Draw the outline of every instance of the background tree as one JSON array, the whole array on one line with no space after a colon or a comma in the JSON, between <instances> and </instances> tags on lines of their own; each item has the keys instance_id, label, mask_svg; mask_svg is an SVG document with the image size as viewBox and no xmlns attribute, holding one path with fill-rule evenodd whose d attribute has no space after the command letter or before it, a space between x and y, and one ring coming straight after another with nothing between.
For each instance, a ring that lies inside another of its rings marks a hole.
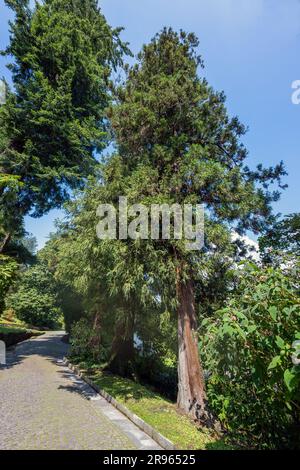
<instances>
[{"instance_id":1,"label":"background tree","mask_svg":"<svg viewBox=\"0 0 300 470\"><path fill-rule=\"evenodd\" d=\"M5 297L11 286L16 277L18 269L18 265L15 260L7 256L0 254L0 314L2 314L5 303Z\"/></svg>"},{"instance_id":2,"label":"background tree","mask_svg":"<svg viewBox=\"0 0 300 470\"><path fill-rule=\"evenodd\" d=\"M123 183L123 176L119 169L120 159L113 159L105 165L96 178L91 178L84 192L66 206L66 221L62 224L56 237L51 240L41 254L44 260L45 255L53 266L56 279L64 285L75 291L83 300L83 306L82 315L87 317L90 325L102 330L103 334L94 336L102 341L101 347L107 348L107 368L112 371L121 375L133 376L135 358L134 341L134 334L137 330L137 321L155 305L154 294L149 287L149 281L145 280L142 251L137 248L133 251L130 243L117 240L99 240L96 231L96 227L99 221L96 213L99 204L117 200Z\"/></svg>"},{"instance_id":3,"label":"background tree","mask_svg":"<svg viewBox=\"0 0 300 470\"><path fill-rule=\"evenodd\" d=\"M56 282L53 276L47 268L41 264L37 264L24 272L15 290L8 297L6 303L7 307L13 309L18 319L37 327L45 327L54 328L60 326L63 319L58 299Z\"/></svg>"},{"instance_id":4,"label":"background tree","mask_svg":"<svg viewBox=\"0 0 300 470\"><path fill-rule=\"evenodd\" d=\"M119 101L111 110L110 116L127 178L124 188L131 202L138 202L148 205L156 203L204 204L207 211L206 247L218 238L224 246L230 242L229 227L234 227L240 233L249 228L257 232L262 229L271 212L270 202L278 197L278 193L267 192L268 182L275 182L284 173L282 163L274 168L264 169L260 166L252 173L244 163L247 153L239 140L246 130L236 118L230 119L226 112L224 95L213 91L204 79L199 78L197 69L203 63L197 54L198 40L193 34L177 34L170 29L165 29L143 48L139 55L137 64L129 69L125 85L118 90ZM187 252L183 241L144 242L143 248L148 253L150 243L157 252L155 271L150 262L146 269L162 280L162 273L168 265L168 294L172 290L178 306L178 407L196 420L207 421L205 384L201 365L198 355L198 346L194 283L203 252ZM265 189L255 185L261 182Z\"/></svg>"},{"instance_id":5,"label":"background tree","mask_svg":"<svg viewBox=\"0 0 300 470\"><path fill-rule=\"evenodd\" d=\"M40 216L52 208L60 206L69 196L69 190L83 185L86 177L93 170L96 152L100 152L107 143L107 123L104 111L110 101L110 72L122 63L122 54L128 49L119 39L120 29L113 29L108 25L95 0L47 0L31 9L29 0L6 0L6 4L13 10L15 16L10 25L10 43L4 53L14 58L10 67L14 89L8 92L6 102L0 109L0 172L1 176L0 199L11 193L8 205L13 207L13 211L6 210L13 222L4 226L5 234L0 245L2 252L11 235L20 224L24 215L29 213L35 216ZM9 190L12 177L15 182L14 191ZM3 178L10 178L10 182L3 183Z\"/></svg>"},{"instance_id":6,"label":"background tree","mask_svg":"<svg viewBox=\"0 0 300 470\"><path fill-rule=\"evenodd\" d=\"M284 256L288 256L294 259L299 259L300 255L300 213L295 213L286 216L281 220L275 222L272 226L267 229L265 234L259 239L259 245L263 260L267 263L279 264Z\"/></svg>"}]
</instances>

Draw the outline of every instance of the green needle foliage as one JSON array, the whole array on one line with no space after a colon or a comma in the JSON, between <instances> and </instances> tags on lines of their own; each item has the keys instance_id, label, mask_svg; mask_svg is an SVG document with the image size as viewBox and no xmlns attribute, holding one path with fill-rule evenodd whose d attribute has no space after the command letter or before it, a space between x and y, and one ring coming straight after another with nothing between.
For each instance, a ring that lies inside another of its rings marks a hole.
<instances>
[{"instance_id":1,"label":"green needle foliage","mask_svg":"<svg viewBox=\"0 0 300 470\"><path fill-rule=\"evenodd\" d=\"M110 75L122 62L122 55L128 49L119 39L120 29L112 29L107 23L100 11L95 0L47 0L31 9L29 0L7 0L6 4L14 11L15 16L10 25L10 43L4 53L13 57L13 62L9 67L12 72L14 89L8 93L6 104L0 108L0 173L17 177L20 183L16 205L16 212L22 216L33 210L34 216L40 216L50 209L61 205L69 196L69 190L83 185L86 176L92 172L95 162L95 152L100 152L107 143L107 123L104 110L110 102Z\"/></svg>"},{"instance_id":2,"label":"green needle foliage","mask_svg":"<svg viewBox=\"0 0 300 470\"><path fill-rule=\"evenodd\" d=\"M131 202L149 204L204 204L207 216L205 249L209 251L213 242L223 251L230 244L229 229L234 227L240 234L248 228L258 233L271 219L271 202L279 197L278 192L268 192L268 184L279 181L284 172L282 163L274 168L265 169L260 165L253 173L245 164L247 152L239 140L246 130L236 117L229 118L225 105L225 94L216 92L198 74L198 67L202 65L202 60L197 54L198 40L193 34L177 33L170 29L165 29L143 48L136 64L128 70L127 79L123 87L117 90L119 100L110 113L123 169L124 181L123 190ZM196 343L197 331L195 313L195 297L193 283L202 270L205 250L191 252L186 250L183 241L158 241L141 242L142 249L146 255L146 272L161 282L167 278L166 282L162 285L160 295L171 309L171 299L176 297L179 317L178 341L179 345L179 384L178 405L197 420L203 412L206 398L202 379L197 379L201 374L201 367L197 358Z\"/></svg>"},{"instance_id":3,"label":"green needle foliage","mask_svg":"<svg viewBox=\"0 0 300 470\"><path fill-rule=\"evenodd\" d=\"M178 382L182 389L189 390L188 394L180 397L179 405L195 419L199 419L199 407L204 412L206 398L198 356L195 294L200 305L207 305L208 300L197 286L216 265L226 266L226 256L235 252L230 236L231 227L241 232L250 228L255 231L261 230L271 218L271 202L278 197L278 192L270 193L267 188L269 182L277 182L284 172L282 164L266 170L261 167L252 173L245 164L247 153L240 141L245 129L236 118L229 119L225 106L224 94L215 92L198 74L198 68L202 63L197 54L198 41L194 36L165 29L143 48L136 65L128 70L126 83L115 91L119 99L109 112L118 147L118 153L102 164L97 178L90 180L84 192L73 202L68 205L68 220L62 228L57 246L58 252L57 276L73 285L86 300L85 305L90 317L90 322L106 333L98 340L103 343L107 337L112 338L115 329L115 338L112 342L110 369L128 376L130 371L124 365L135 361L132 345L134 332L149 344L149 333L145 334L145 325L156 325L152 337L161 337L160 315L170 311L169 319L173 348L163 339L164 346L158 349L167 350L174 365L174 332L176 310L187 317L188 333L179 331L178 342L185 345L184 354L193 354L193 367L199 372L183 377L179 369ZM117 208L119 195L127 196L129 204L140 203L146 205L168 203L191 204L204 203L206 211L205 246L202 251L187 251L184 240L98 240L95 229L99 220L96 213L99 204L111 203ZM187 339L190 332L194 340L189 344ZM178 296L178 287L183 294Z\"/></svg>"},{"instance_id":4,"label":"green needle foliage","mask_svg":"<svg viewBox=\"0 0 300 470\"><path fill-rule=\"evenodd\" d=\"M262 269L252 264L240 268L238 290L226 303L226 307L217 312L214 317L204 320L202 324L202 339L200 347L206 368L209 372L208 387L209 402L227 430L244 446L259 448L299 448L300 390L300 366L293 363L292 356L297 356L295 346L300 337L300 300L298 292L299 286L299 267L289 273L283 273L280 269L268 268Z\"/></svg>"},{"instance_id":5,"label":"green needle foliage","mask_svg":"<svg viewBox=\"0 0 300 470\"><path fill-rule=\"evenodd\" d=\"M111 111L112 124L115 131L120 153L129 173L136 186L136 199L141 195L144 201L160 201L183 203L203 203L210 211L211 219L219 221L237 222L237 228L241 230L248 228L258 231L265 226L267 217L271 212L270 202L279 197L277 192L272 193L257 188L255 184L260 182L266 190L269 183L277 181L284 172L282 163L274 168L263 169L261 165L253 173L245 164L247 153L239 138L245 133L245 128L236 117L229 118L225 105L225 97L223 93L215 92L206 81L198 76L198 67L202 65L201 59L197 54L198 41L193 34L178 33L165 29L161 34L156 36L150 44L145 46L138 57L138 63L129 70L125 85L119 89L119 102Z\"/></svg>"}]
</instances>

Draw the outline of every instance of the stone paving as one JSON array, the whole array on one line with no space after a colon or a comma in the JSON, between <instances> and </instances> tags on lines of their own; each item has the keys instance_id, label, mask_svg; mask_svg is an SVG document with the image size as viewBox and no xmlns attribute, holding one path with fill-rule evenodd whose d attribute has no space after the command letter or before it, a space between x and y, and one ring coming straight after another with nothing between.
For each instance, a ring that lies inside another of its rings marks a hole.
<instances>
[{"instance_id":1,"label":"stone paving","mask_svg":"<svg viewBox=\"0 0 300 470\"><path fill-rule=\"evenodd\" d=\"M35 339L19 344L14 351L8 353L7 366L0 369L0 449L33 450L31 449L92 450L160 449L157 444L81 380L77 378L61 361L67 350L67 345L61 341L64 332L52 332Z\"/></svg>"}]
</instances>

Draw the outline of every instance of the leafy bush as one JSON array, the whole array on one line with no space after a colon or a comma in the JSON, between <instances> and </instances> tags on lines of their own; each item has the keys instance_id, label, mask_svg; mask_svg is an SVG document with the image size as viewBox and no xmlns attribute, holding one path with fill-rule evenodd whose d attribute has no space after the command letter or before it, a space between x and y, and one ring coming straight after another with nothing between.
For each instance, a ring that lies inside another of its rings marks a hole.
<instances>
[{"instance_id":1,"label":"leafy bush","mask_svg":"<svg viewBox=\"0 0 300 470\"><path fill-rule=\"evenodd\" d=\"M136 372L140 381L146 384L154 386L154 388L166 397L172 400L176 399L178 379L177 374L177 363L170 357L163 358L154 353L145 354L145 353L137 357L135 366Z\"/></svg>"},{"instance_id":2,"label":"leafy bush","mask_svg":"<svg viewBox=\"0 0 300 470\"><path fill-rule=\"evenodd\" d=\"M15 292L11 294L7 300L7 306L15 311L17 317L21 320L29 324L39 327L48 327L50 328L61 327L62 312L58 304L56 289L56 283L51 273L42 265L37 265L28 269L23 273L19 284Z\"/></svg>"},{"instance_id":3,"label":"leafy bush","mask_svg":"<svg viewBox=\"0 0 300 470\"><path fill-rule=\"evenodd\" d=\"M135 364L135 370L140 381L146 384L154 386L156 390L170 399L176 399L178 382L177 363L177 338L176 321L168 311L162 312L158 311L154 311L150 309L147 313L142 322L139 322L137 326L137 334L135 340L136 357Z\"/></svg>"},{"instance_id":4,"label":"leafy bush","mask_svg":"<svg viewBox=\"0 0 300 470\"><path fill-rule=\"evenodd\" d=\"M300 365L293 365L292 356L295 352L293 342L300 339L300 301L296 286L292 278L273 268L260 269L251 263L241 273L241 282L239 291L223 310L219 311L214 319L206 319L202 324L203 340L200 346L206 368L210 373L207 388L209 402L226 429L237 435L250 447L265 448L299 447L300 397Z\"/></svg>"},{"instance_id":5,"label":"leafy bush","mask_svg":"<svg viewBox=\"0 0 300 470\"><path fill-rule=\"evenodd\" d=\"M90 321L86 318L82 318L72 326L71 330L70 345L71 343L70 355L83 360L90 360L99 364L104 363L107 359L107 351L101 344L101 340L100 329L94 328Z\"/></svg>"}]
</instances>

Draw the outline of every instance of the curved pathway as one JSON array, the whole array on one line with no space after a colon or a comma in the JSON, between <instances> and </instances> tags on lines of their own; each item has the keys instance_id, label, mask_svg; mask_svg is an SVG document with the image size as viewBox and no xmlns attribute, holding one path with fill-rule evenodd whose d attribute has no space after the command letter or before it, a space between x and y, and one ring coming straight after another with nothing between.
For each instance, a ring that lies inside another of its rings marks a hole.
<instances>
[{"instance_id":1,"label":"curved pathway","mask_svg":"<svg viewBox=\"0 0 300 470\"><path fill-rule=\"evenodd\" d=\"M124 416L101 397L84 382L76 377L62 362L68 346L62 342L63 332L50 332L38 338L26 341L7 354L7 366L0 369L0 449L49 449L92 450L159 449L158 445Z\"/></svg>"}]
</instances>

